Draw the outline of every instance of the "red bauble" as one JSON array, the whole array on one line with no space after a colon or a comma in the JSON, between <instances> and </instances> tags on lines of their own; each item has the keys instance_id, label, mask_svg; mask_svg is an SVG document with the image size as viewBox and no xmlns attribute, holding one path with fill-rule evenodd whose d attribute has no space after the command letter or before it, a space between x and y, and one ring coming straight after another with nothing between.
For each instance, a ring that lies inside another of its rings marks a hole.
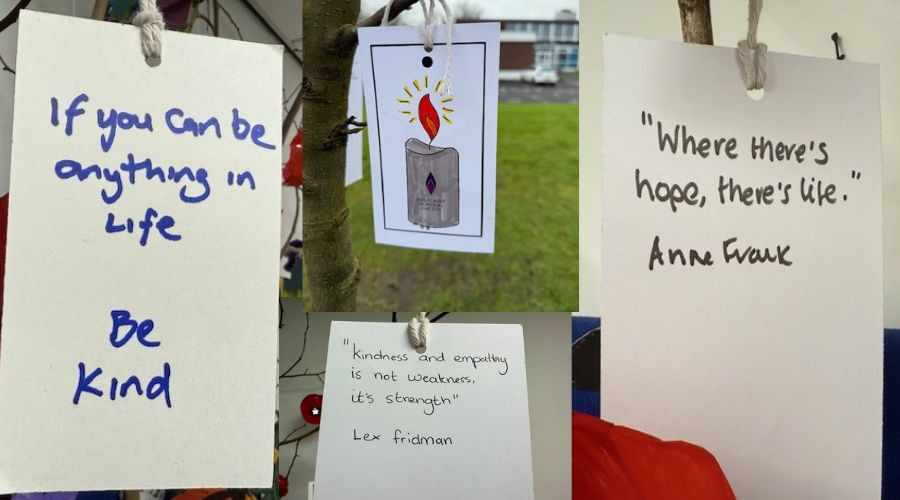
<instances>
[{"instance_id":1,"label":"red bauble","mask_svg":"<svg viewBox=\"0 0 900 500\"><path fill-rule=\"evenodd\" d=\"M309 394L301 401L300 408L300 414L307 423L318 425L321 419L322 403L322 396L317 394Z\"/></svg>"},{"instance_id":2,"label":"red bauble","mask_svg":"<svg viewBox=\"0 0 900 500\"><path fill-rule=\"evenodd\" d=\"M279 474L278 479L279 497L285 497L288 493L289 489L289 485L288 480L285 476Z\"/></svg>"},{"instance_id":3,"label":"red bauble","mask_svg":"<svg viewBox=\"0 0 900 500\"><path fill-rule=\"evenodd\" d=\"M283 185L298 187L302 185L303 179L302 152L302 129L299 129L297 133L290 143L289 159L283 168Z\"/></svg>"}]
</instances>

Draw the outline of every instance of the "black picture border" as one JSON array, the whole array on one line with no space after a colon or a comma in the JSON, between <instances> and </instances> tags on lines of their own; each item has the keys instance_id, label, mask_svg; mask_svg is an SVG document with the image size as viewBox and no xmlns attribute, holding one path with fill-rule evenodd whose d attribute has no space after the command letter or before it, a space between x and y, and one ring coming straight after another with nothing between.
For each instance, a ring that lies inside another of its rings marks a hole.
<instances>
[{"instance_id":1,"label":"black picture border","mask_svg":"<svg viewBox=\"0 0 900 500\"><path fill-rule=\"evenodd\" d=\"M376 119L377 137L379 148L379 166L381 187L383 228L387 231L407 232L462 237L482 238L484 234L484 178L485 140L486 92L486 55L487 42L453 42L453 45L483 45L482 104L481 157L481 175L480 228L478 234L469 234L449 233L426 230L403 229L388 227L386 223L386 211L381 136L377 84L375 76L374 53L374 48L395 47L403 47L418 46L424 48L424 44L418 43L374 44L370 45L370 65L371 69L376 112ZM436 43L433 45L446 45L446 43Z\"/></svg>"}]
</instances>

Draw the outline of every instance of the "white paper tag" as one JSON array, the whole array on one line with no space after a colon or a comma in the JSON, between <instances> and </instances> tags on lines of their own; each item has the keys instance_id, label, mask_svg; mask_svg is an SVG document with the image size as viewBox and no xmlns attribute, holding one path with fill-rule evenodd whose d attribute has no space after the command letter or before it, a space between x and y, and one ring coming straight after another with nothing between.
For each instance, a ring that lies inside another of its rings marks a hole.
<instances>
[{"instance_id":1,"label":"white paper tag","mask_svg":"<svg viewBox=\"0 0 900 500\"><path fill-rule=\"evenodd\" d=\"M281 47L163 31L161 65L148 67L141 52L138 27L25 11L20 14L11 168L11 194L0 364L0 492L160 489L204 487L264 488L272 485L273 412L276 397L277 301L280 177Z\"/></svg>"},{"instance_id":2,"label":"white paper tag","mask_svg":"<svg viewBox=\"0 0 900 500\"><path fill-rule=\"evenodd\" d=\"M450 46L452 95L443 79L448 55L445 25L436 27L434 48L430 53L424 49L420 27L411 26L359 28L359 42L366 100L373 193L375 237L377 243L419 248L472 252L492 253L494 244L497 110L499 54L499 23L458 25L454 27Z\"/></svg>"},{"instance_id":3,"label":"white paper tag","mask_svg":"<svg viewBox=\"0 0 900 500\"><path fill-rule=\"evenodd\" d=\"M405 323L332 322L316 467L316 498L419 500L425 498L433 500L526 500L534 498L527 394L522 327L515 325L431 324L428 350L421 355L411 347Z\"/></svg>"},{"instance_id":4,"label":"white paper tag","mask_svg":"<svg viewBox=\"0 0 900 500\"><path fill-rule=\"evenodd\" d=\"M347 138L346 155L345 185L349 186L355 182L363 179L363 133L350 134ZM364 116L363 109L363 95L360 56L358 51L353 59L348 98L348 117L355 117L356 120L363 121Z\"/></svg>"},{"instance_id":5,"label":"white paper tag","mask_svg":"<svg viewBox=\"0 0 900 500\"><path fill-rule=\"evenodd\" d=\"M738 498L876 498L880 496L883 343L881 166L878 68L874 65L769 53L764 97L757 101L747 96L734 50L607 35L604 42L604 123L602 273L603 279L602 414L605 419L668 439L686 440L709 449L719 461Z\"/></svg>"}]
</instances>

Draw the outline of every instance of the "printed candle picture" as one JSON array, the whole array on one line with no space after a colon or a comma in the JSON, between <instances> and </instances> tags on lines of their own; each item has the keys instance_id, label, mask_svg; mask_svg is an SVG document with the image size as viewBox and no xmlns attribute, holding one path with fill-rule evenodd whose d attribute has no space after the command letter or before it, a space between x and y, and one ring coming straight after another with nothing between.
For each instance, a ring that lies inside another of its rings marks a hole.
<instances>
[{"instance_id":1,"label":"printed candle picture","mask_svg":"<svg viewBox=\"0 0 900 500\"><path fill-rule=\"evenodd\" d=\"M412 26L360 28L358 54L361 63L367 110L376 242L417 248L492 253L494 241L497 111L499 52L499 25L492 23L455 25L452 40L447 40L445 26L436 26L433 49L426 51L420 29Z\"/></svg>"},{"instance_id":2,"label":"printed candle picture","mask_svg":"<svg viewBox=\"0 0 900 500\"><path fill-rule=\"evenodd\" d=\"M408 85L404 87L405 96L397 99L398 104L412 104L418 101L417 114L407 109L400 111L405 115L410 115L409 123L419 122L428 136L428 144L416 138L410 138L405 142L406 152L407 186L409 221L427 229L432 227L441 228L459 225L459 156L457 150L451 147L441 147L433 143L440 130L442 120L447 124L453 124L449 116L453 112L452 105L453 97L447 94L447 90L443 80L438 80L432 89L429 84L429 77L425 76L421 84L417 79L412 81L413 93ZM435 108L432 98L441 106L440 111ZM432 65L428 60L428 55L423 64Z\"/></svg>"},{"instance_id":3,"label":"printed candle picture","mask_svg":"<svg viewBox=\"0 0 900 500\"><path fill-rule=\"evenodd\" d=\"M0 361L0 493L206 487L271 488L278 306L282 47L164 31L161 63L154 68L145 62L138 27L21 10L19 19L7 251ZM47 68L64 78L48 77Z\"/></svg>"}]
</instances>

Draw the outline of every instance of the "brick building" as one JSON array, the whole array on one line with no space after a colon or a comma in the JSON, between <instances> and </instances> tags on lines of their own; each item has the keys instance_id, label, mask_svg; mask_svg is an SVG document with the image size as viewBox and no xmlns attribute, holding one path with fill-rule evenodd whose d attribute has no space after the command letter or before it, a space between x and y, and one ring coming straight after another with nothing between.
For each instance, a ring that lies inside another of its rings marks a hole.
<instances>
[{"instance_id":1,"label":"brick building","mask_svg":"<svg viewBox=\"0 0 900 500\"><path fill-rule=\"evenodd\" d=\"M521 70L533 65L537 67L550 68L563 72L577 71L579 66L579 24L576 13L570 10L561 10L553 20L518 19L490 20L501 24L501 38L500 63L501 71ZM523 66L523 62L531 52L534 58L527 64Z\"/></svg>"}]
</instances>

